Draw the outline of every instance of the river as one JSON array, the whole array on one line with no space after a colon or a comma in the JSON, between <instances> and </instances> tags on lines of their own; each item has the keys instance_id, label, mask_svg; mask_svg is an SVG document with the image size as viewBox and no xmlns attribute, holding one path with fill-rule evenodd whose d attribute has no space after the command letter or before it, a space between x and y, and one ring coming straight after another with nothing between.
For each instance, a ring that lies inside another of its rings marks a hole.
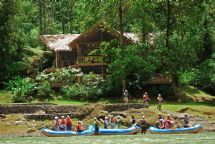
<instances>
[{"instance_id":1,"label":"river","mask_svg":"<svg viewBox=\"0 0 215 144\"><path fill-rule=\"evenodd\" d=\"M0 144L144 144L142 143L150 144L154 143L163 144L209 144L215 144L215 132L201 132L203 133L195 134L170 134L172 135L164 134L147 134L143 135L139 134L135 135L120 135L100 136L83 136L63 137L43 137L45 136L37 137L0 137Z\"/></svg>"}]
</instances>

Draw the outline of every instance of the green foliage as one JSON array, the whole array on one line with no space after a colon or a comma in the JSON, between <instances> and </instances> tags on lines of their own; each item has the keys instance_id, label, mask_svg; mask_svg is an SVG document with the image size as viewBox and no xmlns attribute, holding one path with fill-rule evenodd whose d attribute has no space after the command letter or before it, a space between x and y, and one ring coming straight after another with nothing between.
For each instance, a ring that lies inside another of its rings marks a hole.
<instances>
[{"instance_id":1,"label":"green foliage","mask_svg":"<svg viewBox=\"0 0 215 144\"><path fill-rule=\"evenodd\" d=\"M121 84L121 80L124 79L127 81L127 84L130 89L140 89L144 85L144 81L147 81L150 77L150 76L154 74L159 64L159 63L156 58L156 53L152 50L151 50L149 55L149 51L148 53L150 47L147 43L143 43L130 45L120 48L117 45L117 41L113 40L115 41L103 43L101 47L103 54L107 56L106 62L107 60L110 64L108 68L108 73L111 73L110 74L107 79L108 91L113 92L120 92Z\"/></svg>"},{"instance_id":2,"label":"green foliage","mask_svg":"<svg viewBox=\"0 0 215 144\"><path fill-rule=\"evenodd\" d=\"M83 75L82 79L82 83L78 83L66 86L62 88L62 91L65 95L67 99L82 99L80 100L94 99L98 98L103 95L104 86L104 82L103 78L92 73L84 75Z\"/></svg>"},{"instance_id":3,"label":"green foliage","mask_svg":"<svg viewBox=\"0 0 215 144\"><path fill-rule=\"evenodd\" d=\"M38 93L37 94L38 97L37 98L41 100L50 99L53 92L49 83L45 81L46 82L39 83L36 89L37 89Z\"/></svg>"},{"instance_id":4,"label":"green foliage","mask_svg":"<svg viewBox=\"0 0 215 144\"><path fill-rule=\"evenodd\" d=\"M17 77L13 80L10 80L8 84L8 89L10 89L12 93L12 101L15 102L24 102L28 101L32 99L32 97L31 97L35 90L35 86L36 86L32 79L28 78L25 78Z\"/></svg>"},{"instance_id":5,"label":"green foliage","mask_svg":"<svg viewBox=\"0 0 215 144\"><path fill-rule=\"evenodd\" d=\"M57 69L56 72L52 72L48 74L44 72L42 72L36 76L36 81L41 82L48 81L46 82L53 83L63 83L70 84L74 83L75 79L75 76L80 75L82 75L81 71L79 70L81 69L67 68L59 68L61 69Z\"/></svg>"},{"instance_id":6,"label":"green foliage","mask_svg":"<svg viewBox=\"0 0 215 144\"><path fill-rule=\"evenodd\" d=\"M179 72L179 78L180 82L182 85L186 85L187 87L187 85L196 84L198 80L198 77L199 73L198 69L190 69L192 70L183 71Z\"/></svg>"}]
</instances>

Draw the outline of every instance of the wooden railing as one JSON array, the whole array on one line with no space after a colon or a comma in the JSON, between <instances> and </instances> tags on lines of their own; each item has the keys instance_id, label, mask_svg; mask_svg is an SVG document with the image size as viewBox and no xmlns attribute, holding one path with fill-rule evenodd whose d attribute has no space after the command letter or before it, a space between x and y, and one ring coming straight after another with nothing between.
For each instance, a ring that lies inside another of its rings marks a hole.
<instances>
[{"instance_id":1,"label":"wooden railing","mask_svg":"<svg viewBox=\"0 0 215 144\"><path fill-rule=\"evenodd\" d=\"M77 59L76 64L80 64L78 65L83 64L97 64L95 63L99 64L104 63L104 56L79 56Z\"/></svg>"}]
</instances>

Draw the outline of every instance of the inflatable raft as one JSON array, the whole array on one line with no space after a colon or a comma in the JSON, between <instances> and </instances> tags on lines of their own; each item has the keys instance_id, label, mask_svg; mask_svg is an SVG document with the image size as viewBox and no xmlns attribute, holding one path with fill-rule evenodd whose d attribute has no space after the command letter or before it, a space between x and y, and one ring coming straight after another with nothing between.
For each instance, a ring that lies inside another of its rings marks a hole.
<instances>
[{"instance_id":1,"label":"inflatable raft","mask_svg":"<svg viewBox=\"0 0 215 144\"><path fill-rule=\"evenodd\" d=\"M68 131L55 131L45 128L42 129L41 132L43 135L50 137L66 137L70 136L83 135L93 135L94 133L94 128L93 126L89 126L88 129L82 132Z\"/></svg>"},{"instance_id":2,"label":"inflatable raft","mask_svg":"<svg viewBox=\"0 0 215 144\"><path fill-rule=\"evenodd\" d=\"M42 134L49 137L65 137L69 136L86 135L94 135L94 131L95 132L94 126L91 125L87 130L82 132L68 131L54 131L49 129L43 128L41 131ZM97 134L102 135L120 135L131 134L135 134L139 132L140 128L137 126L132 126L131 128L125 129L99 129L99 133Z\"/></svg>"},{"instance_id":3,"label":"inflatable raft","mask_svg":"<svg viewBox=\"0 0 215 144\"><path fill-rule=\"evenodd\" d=\"M97 134L102 135L121 135L132 134L136 134L140 131L140 127L136 126L133 126L127 129L99 129L99 133Z\"/></svg>"},{"instance_id":4,"label":"inflatable raft","mask_svg":"<svg viewBox=\"0 0 215 144\"><path fill-rule=\"evenodd\" d=\"M154 134L171 134L186 133L197 133L202 131L203 130L203 126L199 124L196 125L192 127L186 128L167 129L159 129L155 127L151 127L147 130L151 133Z\"/></svg>"}]
</instances>

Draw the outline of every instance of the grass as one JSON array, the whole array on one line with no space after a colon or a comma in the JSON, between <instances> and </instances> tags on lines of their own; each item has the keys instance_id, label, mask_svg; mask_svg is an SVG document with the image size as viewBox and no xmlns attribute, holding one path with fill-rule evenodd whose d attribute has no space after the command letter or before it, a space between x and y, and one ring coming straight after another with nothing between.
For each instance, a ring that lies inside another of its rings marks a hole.
<instances>
[{"instance_id":1,"label":"grass","mask_svg":"<svg viewBox=\"0 0 215 144\"><path fill-rule=\"evenodd\" d=\"M188 99L192 101L200 102L211 101L215 101L215 96L213 96L201 90L197 89L196 88L192 86L188 86L188 87L183 88L183 92L182 92L185 96L186 94L186 99Z\"/></svg>"},{"instance_id":2,"label":"grass","mask_svg":"<svg viewBox=\"0 0 215 144\"><path fill-rule=\"evenodd\" d=\"M5 90L0 90L0 104L9 103L13 102L11 100L11 93L9 91Z\"/></svg>"},{"instance_id":3,"label":"grass","mask_svg":"<svg viewBox=\"0 0 215 144\"><path fill-rule=\"evenodd\" d=\"M68 100L52 100L48 102L59 105L80 105L85 104L88 102L82 101Z\"/></svg>"},{"instance_id":4,"label":"grass","mask_svg":"<svg viewBox=\"0 0 215 144\"><path fill-rule=\"evenodd\" d=\"M8 143L13 144L30 144L28 143L37 144L41 144L45 143L50 144L68 143L79 144L128 144L134 143L132 144L140 144L144 143L151 144L157 143L162 144L168 144L166 143L176 144L180 143L187 144L193 143L198 144L203 144L201 143L208 144L214 144L215 136L215 132L202 132L204 133L194 134L174 134L170 135L160 134L149 134L143 135L139 134L135 135L119 135L99 136L83 136L63 137L4 137L0 138L0 144Z\"/></svg>"},{"instance_id":5,"label":"grass","mask_svg":"<svg viewBox=\"0 0 215 144\"><path fill-rule=\"evenodd\" d=\"M167 111L174 112L185 113L185 112L192 115L197 115L202 116L207 119L211 120L215 120L215 107L214 105L210 105L205 103L166 103L162 105L162 110ZM155 104L153 104L148 108L158 113L161 112L157 110L157 105Z\"/></svg>"}]
</instances>

